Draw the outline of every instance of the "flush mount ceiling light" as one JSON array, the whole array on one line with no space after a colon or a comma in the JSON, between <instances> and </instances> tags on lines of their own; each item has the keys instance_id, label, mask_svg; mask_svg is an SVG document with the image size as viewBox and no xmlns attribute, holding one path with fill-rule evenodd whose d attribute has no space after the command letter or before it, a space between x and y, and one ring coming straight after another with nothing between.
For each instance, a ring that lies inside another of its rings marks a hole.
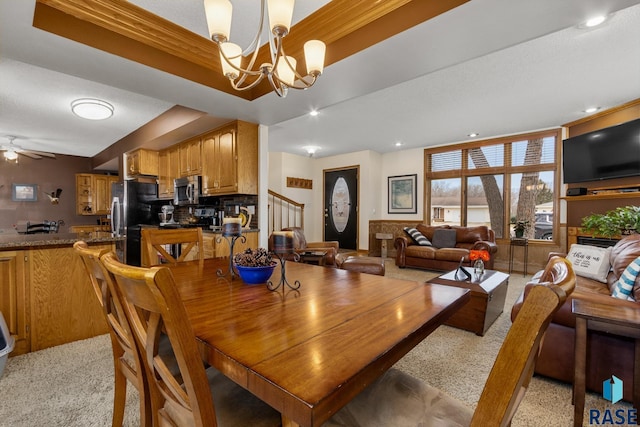
<instances>
[{"instance_id":1,"label":"flush mount ceiling light","mask_svg":"<svg viewBox=\"0 0 640 427\"><path fill-rule=\"evenodd\" d=\"M479 136L479 133L477 133L473 132L473 133L468 134L468 136L474 138Z\"/></svg>"},{"instance_id":2,"label":"flush mount ceiling light","mask_svg":"<svg viewBox=\"0 0 640 427\"><path fill-rule=\"evenodd\" d=\"M584 112L587 113L593 113L599 110L601 108L597 107L592 107L585 109Z\"/></svg>"},{"instance_id":3,"label":"flush mount ceiling light","mask_svg":"<svg viewBox=\"0 0 640 427\"><path fill-rule=\"evenodd\" d=\"M306 146L302 148L307 152L307 153L309 157L311 157L322 147L316 146Z\"/></svg>"},{"instance_id":4,"label":"flush mount ceiling light","mask_svg":"<svg viewBox=\"0 0 640 427\"><path fill-rule=\"evenodd\" d=\"M71 106L72 112L79 117L91 120L103 120L112 116L115 108L109 103L97 99L87 98L83 98L72 101Z\"/></svg>"},{"instance_id":5,"label":"flush mount ceiling light","mask_svg":"<svg viewBox=\"0 0 640 427\"><path fill-rule=\"evenodd\" d=\"M260 20L256 35L248 47L243 51L239 45L229 42L229 38L232 15L232 3L228 0L204 0L205 12L211 39L218 45L223 75L228 78L233 88L239 91L248 90L256 86L266 77L278 96L285 97L289 88L300 89L306 89L312 86L323 71L326 46L323 42L316 40L307 41L304 45L304 53L307 70L307 76L302 76L296 70L297 59L286 55L282 41L289 32L293 12L294 0L261 0ZM267 11L271 31L269 39L270 56L271 62L261 64L254 70L254 65L260 47L265 18ZM247 68L242 68L242 58L251 55Z\"/></svg>"},{"instance_id":6,"label":"flush mount ceiling light","mask_svg":"<svg viewBox=\"0 0 640 427\"><path fill-rule=\"evenodd\" d=\"M319 113L318 110L314 110L316 109L309 111L309 115L313 117L318 116Z\"/></svg>"},{"instance_id":7,"label":"flush mount ceiling light","mask_svg":"<svg viewBox=\"0 0 640 427\"><path fill-rule=\"evenodd\" d=\"M601 24L606 20L606 16L604 15L600 15L591 18L586 21L585 21L584 25L589 28L597 26Z\"/></svg>"}]
</instances>

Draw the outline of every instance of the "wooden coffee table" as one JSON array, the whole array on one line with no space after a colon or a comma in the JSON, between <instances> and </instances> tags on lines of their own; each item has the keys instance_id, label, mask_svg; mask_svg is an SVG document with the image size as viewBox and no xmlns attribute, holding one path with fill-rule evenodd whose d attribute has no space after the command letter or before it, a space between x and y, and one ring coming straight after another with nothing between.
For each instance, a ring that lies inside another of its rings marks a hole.
<instances>
[{"instance_id":1,"label":"wooden coffee table","mask_svg":"<svg viewBox=\"0 0 640 427\"><path fill-rule=\"evenodd\" d=\"M473 332L482 337L503 311L506 297L509 275L498 271L486 270L479 280L473 276L473 268L463 267L471 274L472 280L461 281L455 280L455 270L427 281L431 283L470 289L471 300L453 315L444 324Z\"/></svg>"}]
</instances>

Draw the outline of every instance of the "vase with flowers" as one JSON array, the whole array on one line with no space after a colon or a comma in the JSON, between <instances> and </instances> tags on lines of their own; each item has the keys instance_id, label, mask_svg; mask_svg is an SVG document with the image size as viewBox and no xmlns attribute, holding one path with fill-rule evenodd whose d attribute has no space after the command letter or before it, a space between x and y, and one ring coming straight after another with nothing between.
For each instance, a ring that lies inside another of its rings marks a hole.
<instances>
[{"instance_id":1,"label":"vase with flowers","mask_svg":"<svg viewBox=\"0 0 640 427\"><path fill-rule=\"evenodd\" d=\"M490 258L489 252L485 250L470 250L469 259L474 262L473 267L475 276L479 277L483 275L485 269L484 262L489 262Z\"/></svg>"}]
</instances>

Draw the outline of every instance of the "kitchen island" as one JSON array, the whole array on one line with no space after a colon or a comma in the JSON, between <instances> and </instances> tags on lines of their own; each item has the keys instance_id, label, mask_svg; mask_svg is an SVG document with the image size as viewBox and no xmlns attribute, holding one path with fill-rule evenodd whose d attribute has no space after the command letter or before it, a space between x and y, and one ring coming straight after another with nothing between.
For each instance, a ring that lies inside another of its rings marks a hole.
<instances>
[{"instance_id":1,"label":"kitchen island","mask_svg":"<svg viewBox=\"0 0 640 427\"><path fill-rule=\"evenodd\" d=\"M0 235L0 309L16 342L12 356L46 348L107 333L108 329L98 302L80 259L72 247L77 240L85 240L91 247L114 249L115 242L125 238L119 237L112 237L110 233L100 232L83 233L35 234L28 235L14 234L9 233Z\"/></svg>"}]
</instances>

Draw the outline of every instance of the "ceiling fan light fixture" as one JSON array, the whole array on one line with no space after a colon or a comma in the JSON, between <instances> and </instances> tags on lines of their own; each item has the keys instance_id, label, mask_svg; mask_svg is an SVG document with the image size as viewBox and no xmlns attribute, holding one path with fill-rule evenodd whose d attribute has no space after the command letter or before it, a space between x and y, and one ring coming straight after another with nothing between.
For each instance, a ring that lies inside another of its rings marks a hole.
<instances>
[{"instance_id":1,"label":"ceiling fan light fixture","mask_svg":"<svg viewBox=\"0 0 640 427\"><path fill-rule=\"evenodd\" d=\"M75 99L71 104L71 109L73 113L79 117L90 120L103 120L109 118L113 115L114 109L113 105L101 100L90 98Z\"/></svg>"},{"instance_id":2,"label":"ceiling fan light fixture","mask_svg":"<svg viewBox=\"0 0 640 427\"><path fill-rule=\"evenodd\" d=\"M12 150L8 150L4 152L4 156L7 161L12 161L17 160L18 156L17 152L16 152Z\"/></svg>"}]
</instances>

